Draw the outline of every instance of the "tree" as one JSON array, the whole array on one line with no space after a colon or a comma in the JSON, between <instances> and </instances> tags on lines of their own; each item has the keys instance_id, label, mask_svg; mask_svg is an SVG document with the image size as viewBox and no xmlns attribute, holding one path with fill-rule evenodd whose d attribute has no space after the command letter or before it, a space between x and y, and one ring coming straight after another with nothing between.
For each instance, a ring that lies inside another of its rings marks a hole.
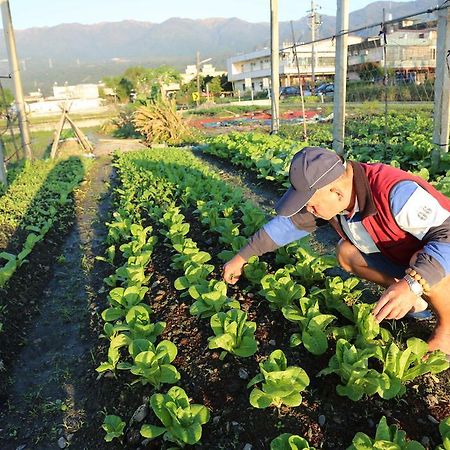
<instances>
[{"instance_id":1,"label":"tree","mask_svg":"<svg viewBox=\"0 0 450 450\"><path fill-rule=\"evenodd\" d=\"M217 76L218 77L213 77L209 83L209 92L213 95L219 95L222 91L221 79Z\"/></svg>"},{"instance_id":2,"label":"tree","mask_svg":"<svg viewBox=\"0 0 450 450\"><path fill-rule=\"evenodd\" d=\"M14 96L10 89L6 88L3 88L1 93L0 91L0 107L2 110L6 110L14 101Z\"/></svg>"},{"instance_id":3,"label":"tree","mask_svg":"<svg viewBox=\"0 0 450 450\"><path fill-rule=\"evenodd\" d=\"M358 74L361 80L373 82L383 78L383 70L381 66L375 63L369 62L362 65L361 66L358 72Z\"/></svg>"},{"instance_id":4,"label":"tree","mask_svg":"<svg viewBox=\"0 0 450 450\"><path fill-rule=\"evenodd\" d=\"M114 89L121 101L127 101L132 91L136 93L137 98L141 100L145 100L149 98L155 98L160 95L161 89L161 85L173 82L177 82L181 79L177 70L169 66L161 66L157 68L147 68L140 66L134 66L127 69L122 76L114 77L107 77L102 80L106 86Z\"/></svg>"}]
</instances>

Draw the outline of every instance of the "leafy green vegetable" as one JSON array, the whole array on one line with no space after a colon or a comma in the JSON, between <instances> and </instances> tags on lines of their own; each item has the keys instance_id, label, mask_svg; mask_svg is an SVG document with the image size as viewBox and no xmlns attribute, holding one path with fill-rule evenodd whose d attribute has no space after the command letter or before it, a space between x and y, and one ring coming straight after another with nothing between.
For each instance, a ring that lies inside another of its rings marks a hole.
<instances>
[{"instance_id":1,"label":"leafy green vegetable","mask_svg":"<svg viewBox=\"0 0 450 450\"><path fill-rule=\"evenodd\" d=\"M305 371L301 368L296 366L287 366L287 360L282 350L275 350L269 356L267 360L259 364L260 372L248 383L247 387L251 387L257 384L262 383L261 389L255 387L250 394L250 404L256 408L266 408L272 404L278 408L283 404L292 407L300 405L302 401L301 393L309 384L309 378Z\"/></svg>"},{"instance_id":2,"label":"leafy green vegetable","mask_svg":"<svg viewBox=\"0 0 450 450\"><path fill-rule=\"evenodd\" d=\"M402 431L395 425L388 426L386 419L383 415L377 427L375 438L372 439L364 433L358 432L352 440L352 444L346 449L349 450L387 449L396 450L426 450L418 441L406 441L406 433Z\"/></svg>"},{"instance_id":3,"label":"leafy green vegetable","mask_svg":"<svg viewBox=\"0 0 450 450\"><path fill-rule=\"evenodd\" d=\"M232 309L226 312L220 312L212 316L210 320L211 326L215 336L208 338L209 343L208 347L211 349L220 348L224 349L220 357L221 360L226 356L227 352L243 357L247 357L253 355L257 350L257 342L254 337L254 333L256 329L256 322L247 321L247 314L240 310Z\"/></svg>"},{"instance_id":4,"label":"leafy green vegetable","mask_svg":"<svg viewBox=\"0 0 450 450\"><path fill-rule=\"evenodd\" d=\"M200 441L202 433L202 425L208 422L210 417L209 411L205 406L197 404L190 404L187 396L185 392L182 388L175 386L170 389L166 394L152 394L150 401L150 405L154 413L162 423L163 427L154 425L144 424L141 428L140 433L144 438L153 439L164 434L164 440L173 442L183 447L187 444L194 445Z\"/></svg>"},{"instance_id":5,"label":"leafy green vegetable","mask_svg":"<svg viewBox=\"0 0 450 450\"><path fill-rule=\"evenodd\" d=\"M293 435L289 433L285 433L272 440L270 446L270 450L301 450L306 449L315 450L315 448L310 446L307 440L297 435Z\"/></svg>"},{"instance_id":6,"label":"leafy green vegetable","mask_svg":"<svg viewBox=\"0 0 450 450\"><path fill-rule=\"evenodd\" d=\"M113 439L122 437L124 428L126 424L122 421L120 417L115 415L107 415L104 420L102 427L106 432L104 439L107 442L111 442Z\"/></svg>"}]
</instances>

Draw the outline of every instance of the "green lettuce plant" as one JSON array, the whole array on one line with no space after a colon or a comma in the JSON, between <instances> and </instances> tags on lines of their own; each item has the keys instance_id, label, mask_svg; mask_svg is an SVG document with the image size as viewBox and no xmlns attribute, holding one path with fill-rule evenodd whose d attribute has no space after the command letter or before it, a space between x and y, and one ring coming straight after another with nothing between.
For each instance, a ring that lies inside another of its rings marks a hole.
<instances>
[{"instance_id":1,"label":"green lettuce plant","mask_svg":"<svg viewBox=\"0 0 450 450\"><path fill-rule=\"evenodd\" d=\"M299 436L288 433L284 433L271 441L270 450L301 450L306 449L315 450L315 448L310 446L307 440Z\"/></svg>"},{"instance_id":2,"label":"green lettuce plant","mask_svg":"<svg viewBox=\"0 0 450 450\"><path fill-rule=\"evenodd\" d=\"M385 399L389 399L395 396L401 397L406 391L405 383L414 379L428 372L434 373L438 373L449 368L449 362L445 354L440 351L428 352L428 344L424 341L418 338L408 338L406 348L402 351L394 342L383 348L378 346L376 355L383 363L383 375L388 375L390 382L390 389L387 390L380 386L379 394Z\"/></svg>"},{"instance_id":3,"label":"green lettuce plant","mask_svg":"<svg viewBox=\"0 0 450 450\"><path fill-rule=\"evenodd\" d=\"M267 360L259 364L260 372L248 383L247 387L251 387L262 382L261 389L255 387L251 392L249 400L251 405L256 408L266 408L272 405L279 408L283 405L294 407L300 405L302 401L301 392L308 386L310 381L308 376L302 368L295 366L287 366L287 360L283 350L275 350L269 356Z\"/></svg>"},{"instance_id":4,"label":"green lettuce plant","mask_svg":"<svg viewBox=\"0 0 450 450\"><path fill-rule=\"evenodd\" d=\"M132 286L127 288L119 287L112 289L109 293L108 299L109 299L111 306L102 312L102 318L107 322L112 322L124 318L129 310L143 301L144 297L148 290L148 287L136 286Z\"/></svg>"},{"instance_id":5,"label":"green lettuce plant","mask_svg":"<svg viewBox=\"0 0 450 450\"><path fill-rule=\"evenodd\" d=\"M245 276L253 286L259 286L263 277L267 275L267 263L259 260L258 256L252 256L248 261L243 270Z\"/></svg>"},{"instance_id":6,"label":"green lettuce plant","mask_svg":"<svg viewBox=\"0 0 450 450\"><path fill-rule=\"evenodd\" d=\"M167 340L163 340L155 347L150 341L143 339L133 340L129 347L129 352L133 359L132 363L123 362L117 365L117 369L128 370L133 374L139 377L133 384L140 381L143 385L150 384L156 388L159 388L161 384L173 384L180 380L180 375L176 368L171 363L175 358L177 354L177 347L171 342Z\"/></svg>"},{"instance_id":7,"label":"green lettuce plant","mask_svg":"<svg viewBox=\"0 0 450 450\"><path fill-rule=\"evenodd\" d=\"M318 377L332 373L336 373L341 379L342 384L340 384L335 388L338 394L349 398L354 401L360 400L363 395L374 395L378 390L382 382L386 388L390 386L389 380L386 375L383 380L381 374L374 369L369 368L369 358L375 356L376 352L375 348L371 348L359 349L344 339L338 339L336 346L336 353L331 358L327 367L319 372Z\"/></svg>"},{"instance_id":8,"label":"green lettuce plant","mask_svg":"<svg viewBox=\"0 0 450 450\"><path fill-rule=\"evenodd\" d=\"M326 308L330 311L338 311L342 316L351 321L353 321L353 314L350 307L352 305L361 297L363 291L355 289L359 282L359 279L355 277L351 277L344 281L338 276L325 279L325 288L321 289L315 289L313 292L314 296L318 296L323 301Z\"/></svg>"},{"instance_id":9,"label":"green lettuce plant","mask_svg":"<svg viewBox=\"0 0 450 450\"><path fill-rule=\"evenodd\" d=\"M105 442L110 442L114 439L119 439L124 435L123 431L126 425L119 416L113 415L107 415L104 419L102 426L103 430L107 432L104 438Z\"/></svg>"},{"instance_id":10,"label":"green lettuce plant","mask_svg":"<svg viewBox=\"0 0 450 450\"><path fill-rule=\"evenodd\" d=\"M296 300L298 300L304 296L306 292L305 288L300 284L296 283L290 276L290 272L288 268L282 268L277 270L274 274L268 274L261 279L261 284L262 288L260 292L268 301L270 309L275 310L291 305Z\"/></svg>"},{"instance_id":11,"label":"green lettuce plant","mask_svg":"<svg viewBox=\"0 0 450 450\"><path fill-rule=\"evenodd\" d=\"M189 294L195 301L190 308L190 314L203 318L209 317L225 308L231 309L233 308L240 309L239 301L228 298L227 293L227 286L225 282L216 280L211 280L203 285L193 285L188 289Z\"/></svg>"},{"instance_id":12,"label":"green lettuce plant","mask_svg":"<svg viewBox=\"0 0 450 450\"><path fill-rule=\"evenodd\" d=\"M257 350L257 342L254 337L254 333L256 329L256 322L247 321L247 314L240 310L232 309L226 312L220 312L212 316L210 320L211 328L216 336L208 338L209 343L208 348L213 349L220 348L224 349L219 358L223 359L228 352L243 357L247 357L253 355Z\"/></svg>"},{"instance_id":13,"label":"green lettuce plant","mask_svg":"<svg viewBox=\"0 0 450 450\"><path fill-rule=\"evenodd\" d=\"M182 447L199 443L202 435L202 426L209 421L210 415L208 410L205 406L198 404L190 404L187 396L185 392L182 388L175 386L170 389L166 394L157 393L152 395L150 401L150 405L154 413L162 423L163 426L144 424L141 428L140 432L143 437L151 440L163 435L164 440L173 442Z\"/></svg>"},{"instance_id":14,"label":"green lettuce plant","mask_svg":"<svg viewBox=\"0 0 450 450\"><path fill-rule=\"evenodd\" d=\"M438 445L436 449L437 450L450 450L450 416L442 420L439 425L439 430L443 441L442 445Z\"/></svg>"},{"instance_id":15,"label":"green lettuce plant","mask_svg":"<svg viewBox=\"0 0 450 450\"><path fill-rule=\"evenodd\" d=\"M290 339L290 345L293 347L303 344L306 349L313 354L318 355L322 354L328 349L327 327L336 317L329 314L321 314L319 307L319 303L317 299L310 299L306 297L301 297L298 302L282 307L282 313L287 320L298 323L300 329L300 333L294 333ZM303 293L305 292L303 287Z\"/></svg>"},{"instance_id":16,"label":"green lettuce plant","mask_svg":"<svg viewBox=\"0 0 450 450\"><path fill-rule=\"evenodd\" d=\"M375 438L373 439L363 433L359 432L356 434L347 450L375 450L379 449L406 450L425 450L425 447L416 441L407 441L405 432L401 430L395 425L388 426L386 419L383 415L378 425L376 431Z\"/></svg>"}]
</instances>

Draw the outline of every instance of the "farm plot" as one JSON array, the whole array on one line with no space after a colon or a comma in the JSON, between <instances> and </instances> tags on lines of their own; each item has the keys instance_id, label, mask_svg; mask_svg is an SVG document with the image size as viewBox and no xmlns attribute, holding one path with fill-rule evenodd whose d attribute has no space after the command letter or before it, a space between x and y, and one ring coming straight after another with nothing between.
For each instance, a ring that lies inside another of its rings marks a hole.
<instances>
[{"instance_id":1,"label":"farm plot","mask_svg":"<svg viewBox=\"0 0 450 450\"><path fill-rule=\"evenodd\" d=\"M384 136L385 130L384 116L363 116L348 122L346 130L345 147L348 158L363 162L384 162L411 172L433 182L437 188L448 195L450 182L450 158L448 154L442 156L439 172L431 175L429 171L431 167L431 153L433 148L431 136L432 122L430 118L420 115L390 114L388 124L388 135L386 141ZM310 130L307 143L299 141L294 127L284 130L283 134L291 138L283 139L278 136L271 136L261 133L232 133L209 138L205 146L201 147L202 151L226 160L237 166L254 171L258 177L287 187L287 177L290 161L294 154L306 146L322 146L331 148L332 136L328 124L316 125Z\"/></svg>"},{"instance_id":2,"label":"farm plot","mask_svg":"<svg viewBox=\"0 0 450 450\"><path fill-rule=\"evenodd\" d=\"M83 161L78 158L70 158L66 160L27 163L22 167L17 167L9 172L10 185L0 198L0 332L2 332L0 342L0 362L2 367L7 366L21 340L26 332L24 324L28 322L36 311L37 305L34 300L40 286L44 286L54 258L53 254L72 221L74 212L73 195L75 190L84 177L90 166L89 161ZM5 375L4 371L0 371L0 375ZM1 383L4 389L7 383ZM0 394L3 398L3 388Z\"/></svg>"},{"instance_id":3,"label":"farm plot","mask_svg":"<svg viewBox=\"0 0 450 450\"><path fill-rule=\"evenodd\" d=\"M327 270L336 264L333 258L315 254L305 242L290 245L270 257L252 260L246 267L244 280L232 288L221 282L221 266L265 220L264 214L243 198L241 192L226 184L187 150L163 149L120 155L116 164L120 181L117 189L114 219L109 223L108 246L104 259L114 270L104 282L108 303L102 314L104 346L98 355L97 406L108 414L104 419L105 440L123 448L136 448L144 442L150 449L197 444L206 449L255 448L307 448L304 439L317 448L347 448L352 443L370 445L380 422L376 439L400 442L405 436L386 429L386 423L399 425L410 437L431 448L441 443L447 428L437 424L449 414L448 362L442 353L436 351L425 360L426 344L418 338L411 338L407 327L381 327L374 322L357 280L327 276ZM97 423L93 423L90 432L77 438L86 446L98 446Z\"/></svg>"}]
</instances>

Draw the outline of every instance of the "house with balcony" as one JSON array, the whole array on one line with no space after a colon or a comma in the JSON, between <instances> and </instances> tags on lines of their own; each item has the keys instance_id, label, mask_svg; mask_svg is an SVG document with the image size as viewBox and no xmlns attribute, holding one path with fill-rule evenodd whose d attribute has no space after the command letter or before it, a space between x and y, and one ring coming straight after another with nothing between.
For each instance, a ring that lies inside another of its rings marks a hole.
<instances>
[{"instance_id":1,"label":"house with balcony","mask_svg":"<svg viewBox=\"0 0 450 450\"><path fill-rule=\"evenodd\" d=\"M295 44L285 42L281 45L279 59L280 86L299 85L299 72L300 70L300 81L304 87L310 84L312 75L312 60L314 56L314 71L316 79L333 81L335 71L335 42L332 38L315 43L313 56L312 44ZM234 90L243 92L252 90L256 93L269 89L271 73L271 53L269 47L260 50L231 57L227 61L228 80L232 83ZM349 43L353 44L360 43L363 39L357 36L349 35ZM297 54L299 70L298 70L295 58L295 53Z\"/></svg>"},{"instance_id":2,"label":"house with balcony","mask_svg":"<svg viewBox=\"0 0 450 450\"><path fill-rule=\"evenodd\" d=\"M434 79L436 64L436 44L437 38L436 21L429 22L406 20L388 29L386 35L386 67L391 74L395 74L395 81L400 82L408 82L421 83L425 81ZM369 67L378 68L380 73L384 68L384 36L373 36L365 39L361 42L349 45L348 54L348 71L349 79L358 80Z\"/></svg>"}]
</instances>

